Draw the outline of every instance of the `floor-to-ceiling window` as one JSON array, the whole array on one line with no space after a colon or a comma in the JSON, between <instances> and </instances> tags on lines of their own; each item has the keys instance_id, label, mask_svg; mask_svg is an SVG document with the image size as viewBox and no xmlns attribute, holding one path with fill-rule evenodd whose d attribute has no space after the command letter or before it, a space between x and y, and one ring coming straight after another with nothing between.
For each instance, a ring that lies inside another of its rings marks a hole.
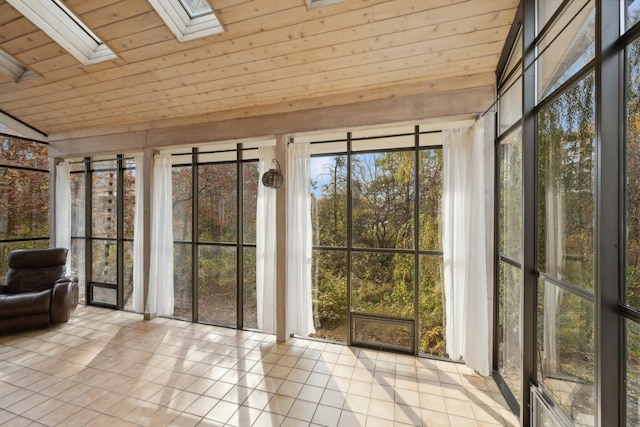
<instances>
[{"instance_id":1,"label":"floor-to-ceiling window","mask_svg":"<svg viewBox=\"0 0 640 427\"><path fill-rule=\"evenodd\" d=\"M190 151L174 150L172 157L174 261L174 316L196 322L239 328L257 328L256 271L256 206L258 182L257 147L262 143L249 143L244 145L228 144L197 148Z\"/></svg>"},{"instance_id":2,"label":"floor-to-ceiling window","mask_svg":"<svg viewBox=\"0 0 640 427\"><path fill-rule=\"evenodd\" d=\"M634 156L637 150L639 82L638 38L640 31L639 1L549 0L524 0L520 23L523 51L521 98L516 102L522 106L522 125L500 130L499 179L498 286L496 368L508 395L513 395L520 405L523 425L638 425L638 379L640 304L635 300L637 259L636 194L640 188ZM504 267L513 227L518 227L522 245L522 264L509 261L509 269ZM510 73L506 65L499 79L499 105L514 98L506 93ZM520 342L510 352L509 333ZM519 300L519 313L508 310ZM519 173L511 174L516 163L522 164ZM506 46L505 56L514 51L513 46ZM523 279L510 286L513 276ZM511 276L505 276L505 270L513 270ZM522 43L514 38L512 45Z\"/></svg>"},{"instance_id":3,"label":"floor-to-ceiling window","mask_svg":"<svg viewBox=\"0 0 640 427\"><path fill-rule=\"evenodd\" d=\"M497 287L496 346L496 369L499 375L499 382L503 387L513 406L520 405L522 366L521 367L522 351L520 339L521 331L522 265L522 84L522 35L520 30L500 80L498 111L498 126L497 167L498 173L497 222ZM514 398L517 404L513 403Z\"/></svg>"},{"instance_id":4,"label":"floor-to-ceiling window","mask_svg":"<svg viewBox=\"0 0 640 427\"><path fill-rule=\"evenodd\" d=\"M410 352L445 356L442 269L441 218L442 194L442 160L440 132L421 131L419 127L408 126L401 128L360 131L299 138L312 142L311 174L312 186L313 267L312 272L315 337L355 344Z\"/></svg>"},{"instance_id":5,"label":"floor-to-ceiling window","mask_svg":"<svg viewBox=\"0 0 640 427\"><path fill-rule=\"evenodd\" d=\"M3 277L7 270L7 257L10 250L26 248L45 248L49 246L49 171L48 148L47 144L21 137L16 135L0 134L0 201L0 269L0 276Z\"/></svg>"},{"instance_id":6,"label":"floor-to-ceiling window","mask_svg":"<svg viewBox=\"0 0 640 427\"><path fill-rule=\"evenodd\" d=\"M559 417L565 416L577 425L592 425L594 421L595 386L595 269L595 82L594 71L595 45L595 1L575 0L564 3L540 0L537 4L537 21L535 47L535 102L537 162L537 289L538 309L536 329L537 359L535 376L540 394L551 398L562 411L554 414ZM546 407L541 405L539 413L544 413Z\"/></svg>"},{"instance_id":7,"label":"floor-to-ceiling window","mask_svg":"<svg viewBox=\"0 0 640 427\"><path fill-rule=\"evenodd\" d=\"M625 406L626 425L640 425L640 36L640 1L625 1L625 25L623 29L626 34L625 62L626 74L625 84L626 106L626 133L625 156L626 183L625 194L626 198L625 269L623 295L620 309L624 324L625 337L624 335L625 367L624 380L626 393Z\"/></svg>"},{"instance_id":8,"label":"floor-to-ceiling window","mask_svg":"<svg viewBox=\"0 0 640 427\"><path fill-rule=\"evenodd\" d=\"M132 309L133 279L133 237L136 199L135 194L135 159L129 156L119 155L89 158L70 162L71 176L71 193L72 199L71 220L71 269L73 274L79 276L80 300L86 303L122 309Z\"/></svg>"}]
</instances>

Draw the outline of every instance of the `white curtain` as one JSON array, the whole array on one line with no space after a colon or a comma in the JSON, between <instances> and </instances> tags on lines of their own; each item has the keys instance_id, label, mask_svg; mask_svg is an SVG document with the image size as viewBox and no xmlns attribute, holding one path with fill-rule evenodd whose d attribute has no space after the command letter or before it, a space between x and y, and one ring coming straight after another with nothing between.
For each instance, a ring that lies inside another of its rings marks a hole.
<instances>
[{"instance_id":1,"label":"white curtain","mask_svg":"<svg viewBox=\"0 0 640 427\"><path fill-rule=\"evenodd\" d=\"M256 283L258 328L266 333L276 333L276 327L276 208L276 190L267 188L259 182L258 186L256 224ZM276 147L259 147L259 180L270 167L272 160L276 155Z\"/></svg>"},{"instance_id":2,"label":"white curtain","mask_svg":"<svg viewBox=\"0 0 640 427\"><path fill-rule=\"evenodd\" d=\"M67 258L66 269L67 274L70 274L71 246L71 194L70 167L67 162L61 162L56 165L56 172L55 211L55 246L69 249L69 254Z\"/></svg>"},{"instance_id":3,"label":"white curtain","mask_svg":"<svg viewBox=\"0 0 640 427\"><path fill-rule=\"evenodd\" d=\"M143 274L144 252L143 242L144 240L144 219L143 215L144 207L144 196L143 165L143 155L135 155L135 204L134 225L133 248L133 307L136 312L140 313L144 312L144 289Z\"/></svg>"},{"instance_id":4,"label":"white curtain","mask_svg":"<svg viewBox=\"0 0 640 427\"><path fill-rule=\"evenodd\" d=\"M455 360L463 358L466 364L483 375L490 375L490 324L492 280L488 271L490 263L490 252L487 246L488 239L485 220L486 199L485 176L485 143L483 122L478 120L471 129L455 129L443 131L444 180L443 221L443 246L446 332L447 351L450 357Z\"/></svg>"},{"instance_id":5,"label":"white curtain","mask_svg":"<svg viewBox=\"0 0 640 427\"><path fill-rule=\"evenodd\" d=\"M290 144L288 150L288 164L286 182L288 207L287 220L287 331L302 336L307 336L315 331L313 323L312 306L311 272L312 248L312 234L310 204L310 143L301 143L299 144Z\"/></svg>"},{"instance_id":6,"label":"white curtain","mask_svg":"<svg viewBox=\"0 0 640 427\"><path fill-rule=\"evenodd\" d=\"M146 312L152 314L156 314L160 316L173 314L174 302L173 263L173 234L172 211L172 166L171 155L163 154L155 156L153 175L151 260L149 279L149 291Z\"/></svg>"}]
</instances>

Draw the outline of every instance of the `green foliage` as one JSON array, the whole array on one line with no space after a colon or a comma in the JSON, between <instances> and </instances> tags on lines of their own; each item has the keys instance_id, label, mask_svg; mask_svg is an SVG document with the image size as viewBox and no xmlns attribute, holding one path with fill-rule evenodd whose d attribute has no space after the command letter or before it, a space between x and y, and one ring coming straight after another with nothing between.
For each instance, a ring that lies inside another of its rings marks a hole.
<instances>
[{"instance_id":1,"label":"green foliage","mask_svg":"<svg viewBox=\"0 0 640 427\"><path fill-rule=\"evenodd\" d=\"M375 251L379 249L414 249L417 243L421 250L441 251L442 150L422 150L419 155L418 172L420 191L416 198L415 177L415 153L411 151L356 154L351 157L351 194L347 193L347 156L333 156L325 158L322 172L311 185L314 189L312 210L315 246L333 247L340 250L315 250L313 259L315 336L345 341L348 330L346 323L347 310L413 319L416 284L418 288L420 351L438 355L445 355L442 273L442 257L438 255L420 255L419 277L414 278L415 258L412 253L389 253ZM365 335L374 341L382 339L375 331L391 340L407 340L401 333L368 325ZM349 196L352 204L351 221L353 247L363 250L352 251L350 261L346 258L347 202ZM347 307L347 262L351 262L351 307ZM419 227L418 243L414 241L414 227ZM419 217L414 217L415 203L419 205Z\"/></svg>"}]
</instances>

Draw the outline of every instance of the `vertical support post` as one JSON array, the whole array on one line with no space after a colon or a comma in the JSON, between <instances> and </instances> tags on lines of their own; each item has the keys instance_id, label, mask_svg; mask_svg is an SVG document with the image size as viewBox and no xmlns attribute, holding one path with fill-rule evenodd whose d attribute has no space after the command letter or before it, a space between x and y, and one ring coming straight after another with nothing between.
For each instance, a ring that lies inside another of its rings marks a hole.
<instances>
[{"instance_id":1,"label":"vertical support post","mask_svg":"<svg viewBox=\"0 0 640 427\"><path fill-rule=\"evenodd\" d=\"M531 426L531 403L530 386L536 377L536 345L537 287L536 260L537 236L536 230L537 214L537 146L535 100L536 83L535 78L535 12L536 0L523 0L523 39L524 43L523 58L523 123L522 146L523 216L523 259L522 270L521 325L522 372L520 394L520 422L522 426Z\"/></svg>"},{"instance_id":2,"label":"vertical support post","mask_svg":"<svg viewBox=\"0 0 640 427\"><path fill-rule=\"evenodd\" d=\"M49 157L49 213L50 211L49 220L49 247L51 248L55 247L56 243L56 226L55 228L56 220L56 207L55 203L56 197L56 165L63 160L52 157Z\"/></svg>"},{"instance_id":3,"label":"vertical support post","mask_svg":"<svg viewBox=\"0 0 640 427\"><path fill-rule=\"evenodd\" d=\"M622 279L621 247L624 240L624 211L621 199L623 187L621 158L624 151L624 133L621 128L625 111L621 106L621 81L624 75L621 54L616 45L620 32L620 7L615 7L609 1L597 0L596 5L596 56L597 60L596 73L596 203L595 333L596 361L595 373L596 395L595 426L623 425L624 391L623 370L624 358L623 341L623 324L617 313Z\"/></svg>"},{"instance_id":4,"label":"vertical support post","mask_svg":"<svg viewBox=\"0 0 640 427\"><path fill-rule=\"evenodd\" d=\"M284 183L280 188L276 190L276 296L276 336L277 342L285 342L287 338L286 311L287 267L287 193L288 178L287 136L279 133L276 137L276 158L281 166L281 170L284 178Z\"/></svg>"}]
</instances>

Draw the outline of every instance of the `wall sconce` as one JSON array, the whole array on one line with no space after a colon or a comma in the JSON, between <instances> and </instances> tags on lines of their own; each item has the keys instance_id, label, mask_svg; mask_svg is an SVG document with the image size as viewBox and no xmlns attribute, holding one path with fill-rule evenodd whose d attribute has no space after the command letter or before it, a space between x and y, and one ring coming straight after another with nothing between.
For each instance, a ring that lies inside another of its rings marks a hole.
<instances>
[{"instance_id":1,"label":"wall sconce","mask_svg":"<svg viewBox=\"0 0 640 427\"><path fill-rule=\"evenodd\" d=\"M277 160L273 158L272 163L273 165L275 162L275 169L273 167L263 174L262 178L262 182L265 187L269 188L273 188L278 189L283 183L283 176L281 172L280 166Z\"/></svg>"}]
</instances>

